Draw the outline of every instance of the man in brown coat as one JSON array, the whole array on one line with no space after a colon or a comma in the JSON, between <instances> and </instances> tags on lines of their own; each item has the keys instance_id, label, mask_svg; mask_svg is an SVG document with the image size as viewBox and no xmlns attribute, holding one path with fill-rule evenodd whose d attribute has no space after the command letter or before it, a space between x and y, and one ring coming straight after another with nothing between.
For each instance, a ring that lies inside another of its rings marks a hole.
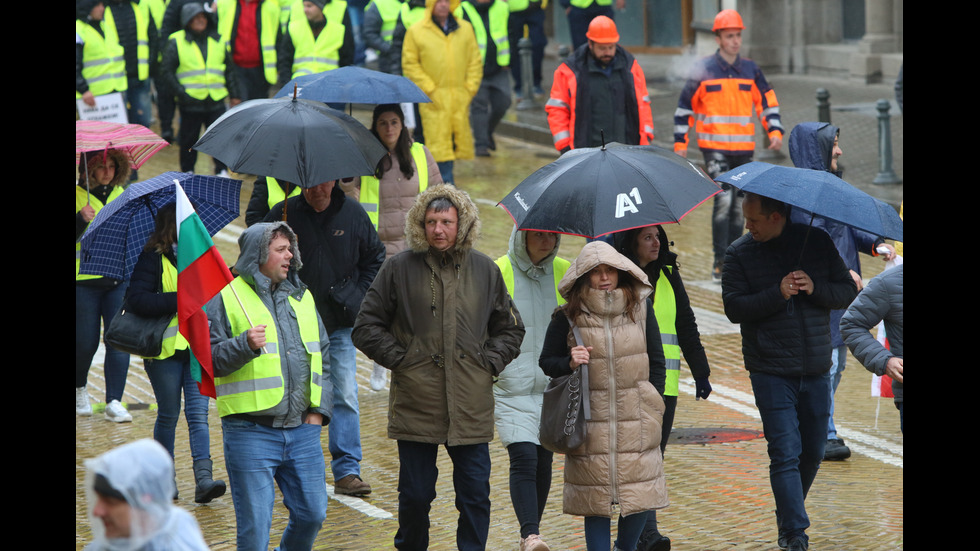
<instances>
[{"instance_id":1,"label":"man in brown coat","mask_svg":"<svg viewBox=\"0 0 980 551\"><path fill-rule=\"evenodd\" d=\"M490 258L472 248L479 232L478 209L466 193L450 185L436 185L421 193L406 220L406 237L410 248L386 260L364 299L352 333L354 345L372 359L393 372L389 401L388 437L398 441L400 465L399 484L399 529L394 542L397 549L424 549L428 547L428 511L435 496L437 447L444 444L453 462L456 505L460 512L456 541L460 550L485 549L490 515L489 487L490 461L488 443L493 437L493 380L519 353L525 329L496 265Z\"/></svg>"}]
</instances>

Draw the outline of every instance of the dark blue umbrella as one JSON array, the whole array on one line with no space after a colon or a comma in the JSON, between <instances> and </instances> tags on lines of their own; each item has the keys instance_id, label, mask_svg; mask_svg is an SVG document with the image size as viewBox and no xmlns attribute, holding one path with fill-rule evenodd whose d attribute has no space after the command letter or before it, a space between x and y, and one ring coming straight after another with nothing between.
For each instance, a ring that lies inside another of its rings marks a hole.
<instances>
[{"instance_id":1,"label":"dark blue umbrella","mask_svg":"<svg viewBox=\"0 0 980 551\"><path fill-rule=\"evenodd\" d=\"M104 276L120 280L129 278L139 256L154 228L156 214L160 208L176 201L175 181L179 181L211 236L239 216L241 180L176 172L167 172L153 178L130 185L121 195L101 209L81 237L80 273Z\"/></svg>"},{"instance_id":2,"label":"dark blue umbrella","mask_svg":"<svg viewBox=\"0 0 980 551\"><path fill-rule=\"evenodd\" d=\"M274 97L293 97L295 88L297 98L329 103L387 104L392 103L427 103L432 102L421 89L408 78L354 66L348 66L314 74L298 76L285 85Z\"/></svg>"},{"instance_id":3,"label":"dark blue umbrella","mask_svg":"<svg viewBox=\"0 0 980 551\"><path fill-rule=\"evenodd\" d=\"M751 162L717 176L716 181L730 184L741 190L781 201L795 208L839 222L884 238L903 241L903 222L894 208L862 191L829 172L809 169L780 166L762 162Z\"/></svg>"}]
</instances>

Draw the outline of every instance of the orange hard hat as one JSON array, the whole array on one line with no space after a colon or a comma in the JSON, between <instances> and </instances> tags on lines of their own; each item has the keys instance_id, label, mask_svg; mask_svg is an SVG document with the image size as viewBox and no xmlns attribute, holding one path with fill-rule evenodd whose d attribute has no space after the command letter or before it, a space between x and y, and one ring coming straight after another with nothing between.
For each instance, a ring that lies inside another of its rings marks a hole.
<instances>
[{"instance_id":1,"label":"orange hard hat","mask_svg":"<svg viewBox=\"0 0 980 551\"><path fill-rule=\"evenodd\" d=\"M744 25L741 17L738 12L732 9L726 9L719 12L715 17L712 31L716 32L723 29L744 29Z\"/></svg>"},{"instance_id":2,"label":"orange hard hat","mask_svg":"<svg viewBox=\"0 0 980 551\"><path fill-rule=\"evenodd\" d=\"M617 43L620 38L615 24L613 20L606 16L601 15L592 19L589 25L586 37L593 42L606 44L611 43Z\"/></svg>"}]
</instances>

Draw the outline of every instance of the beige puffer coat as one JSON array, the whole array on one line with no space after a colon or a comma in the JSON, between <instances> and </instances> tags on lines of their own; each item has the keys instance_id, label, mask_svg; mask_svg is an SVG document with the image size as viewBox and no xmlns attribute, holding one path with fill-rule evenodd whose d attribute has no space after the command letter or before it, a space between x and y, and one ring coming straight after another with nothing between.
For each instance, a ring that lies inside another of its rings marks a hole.
<instances>
[{"instance_id":1,"label":"beige puffer coat","mask_svg":"<svg viewBox=\"0 0 980 551\"><path fill-rule=\"evenodd\" d=\"M559 285L559 291L567 299L575 281L600 264L611 265L633 277L620 275L620 289L605 291L587 288L582 303L583 311L574 321L579 326L584 345L593 347L588 365L591 413L586 443L565 457L564 513L585 516L612 516L618 512L624 515L666 507L668 502L660 445L664 408L663 399L649 381L649 365L645 335L646 313L646 298L652 291L645 273L603 241L586 245ZM624 285L632 285L642 297L634 313L635 322L623 313L625 306ZM569 348L575 345L575 338L569 333Z\"/></svg>"}]
</instances>

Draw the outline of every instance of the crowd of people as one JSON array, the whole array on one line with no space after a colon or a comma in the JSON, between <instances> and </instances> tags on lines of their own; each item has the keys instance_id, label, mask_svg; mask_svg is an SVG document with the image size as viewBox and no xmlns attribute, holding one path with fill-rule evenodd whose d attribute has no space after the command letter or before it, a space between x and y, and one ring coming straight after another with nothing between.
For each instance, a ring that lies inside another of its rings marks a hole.
<instances>
[{"instance_id":1,"label":"crowd of people","mask_svg":"<svg viewBox=\"0 0 980 551\"><path fill-rule=\"evenodd\" d=\"M512 230L507 253L494 261L475 248L481 225L475 203L453 180L453 162L494 152L494 129L523 89L511 55L526 25L533 48L532 91L541 96L542 2L489 0L309 0L123 1L76 0L76 98L91 106L99 95L123 92L133 121L149 126L153 87L162 136L180 145L180 170L194 171L199 131L241 101L266 97L294 77L363 62L367 47L383 71L408 77L431 98L433 103L377 105L369 128L387 152L371 175L320 183L310 189L258 174L247 208L234 281L207 304L227 482L213 479L207 418L210 399L196 390L186 339L172 330L159 357L143 358L159 407L152 440L128 444L87 463L96 550L132 539L132 548L205 548L194 520L175 506L174 443L182 395L198 503L207 503L231 490L239 549L267 549L277 483L290 516L280 546L311 549L327 513L327 461L319 438L326 427L334 492L363 498L373 489L361 476L360 419L355 361L357 349L374 361L371 389L383 391L391 375L387 433L399 450L397 549L427 549L440 446L452 459L460 550L486 549L490 516L490 441L499 436L509 456L509 493L518 522L520 551L548 551L542 517L551 489L553 455L538 439L543 393L549 379L588 369L592 415L585 444L564 456L562 511L583 517L587 550L609 551L615 518L615 550L669 551L656 511L669 505L664 456L677 408L682 357L692 372L697 398L710 397L710 368L674 251L662 225L636 229L588 243L573 261L559 257L559 234ZM714 199L712 276L721 283L725 313L742 326L743 350L767 440L780 549L807 550L805 498L823 459L844 459L850 454L833 425L833 398L849 347L867 369L893 377L902 424L902 271L890 270L862 292L858 252L893 259L896 251L879 238L824 219L820 231L805 235L792 207L727 187ZM652 144L653 122L643 69L621 42L610 1L563 0L576 49L556 70L545 110L558 152L610 143ZM164 208L129 280L79 275L80 237L100 209L120 195L132 172L124 153L110 149L83 159L76 188L76 414L92 415L86 380L100 336L126 298L132 310L147 316L171 315L176 328L175 209ZM775 93L755 64L739 55L743 22L735 10L722 10L713 23L719 50L698 63L681 94L674 120L674 152L686 156L692 128L711 177L752 160L756 114L773 150L781 149L784 134ZM803 123L787 138L794 165L838 174L839 129L826 123ZM133 420L121 402L130 356L106 346L106 418L117 423ZM892 346L877 347L867 330L884 319ZM179 130L173 134L174 108L179 108Z\"/></svg>"}]
</instances>

